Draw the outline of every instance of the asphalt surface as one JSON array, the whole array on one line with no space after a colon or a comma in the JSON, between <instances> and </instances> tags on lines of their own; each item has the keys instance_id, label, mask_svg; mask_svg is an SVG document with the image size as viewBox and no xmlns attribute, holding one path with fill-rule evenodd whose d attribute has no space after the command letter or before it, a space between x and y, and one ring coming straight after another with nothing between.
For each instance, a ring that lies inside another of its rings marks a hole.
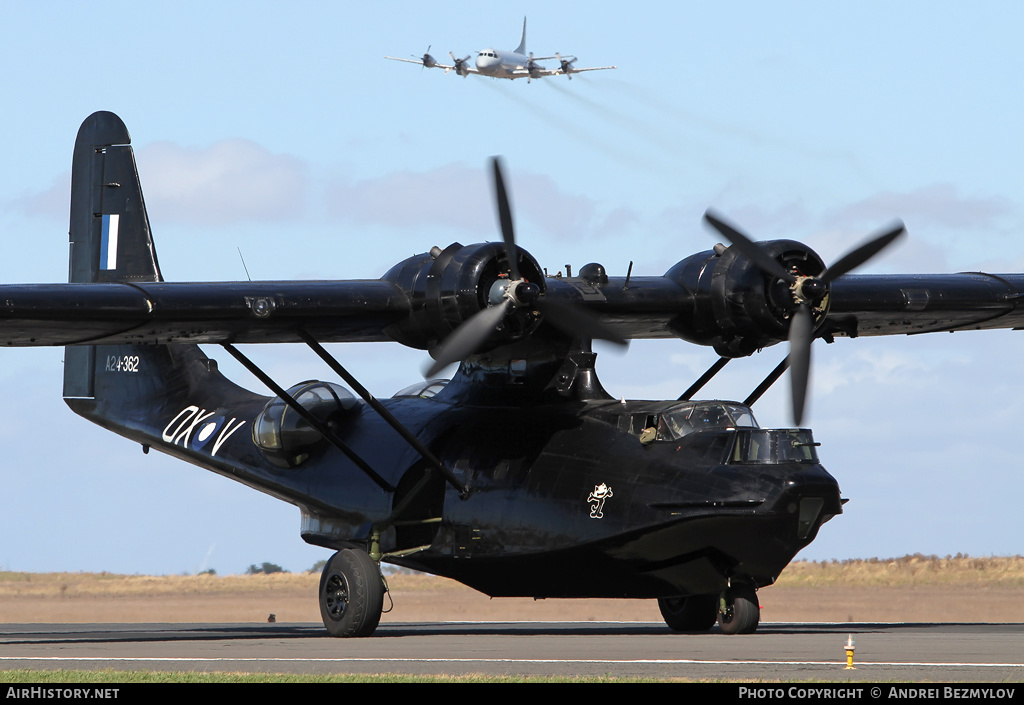
<instances>
[{"instance_id":1,"label":"asphalt surface","mask_svg":"<svg viewBox=\"0 0 1024 705\"><path fill-rule=\"evenodd\" d=\"M754 635L726 636L714 630L705 634L675 634L659 623L562 622L394 624L382 625L372 638L331 639L320 624L11 624L0 626L0 669L143 669L169 671L220 671L314 673L486 674L598 676L740 680L866 682L922 682L1024 683L1024 624L938 624L919 623L763 624ZM855 642L854 670L846 670L845 644L850 636Z\"/></svg>"}]
</instances>

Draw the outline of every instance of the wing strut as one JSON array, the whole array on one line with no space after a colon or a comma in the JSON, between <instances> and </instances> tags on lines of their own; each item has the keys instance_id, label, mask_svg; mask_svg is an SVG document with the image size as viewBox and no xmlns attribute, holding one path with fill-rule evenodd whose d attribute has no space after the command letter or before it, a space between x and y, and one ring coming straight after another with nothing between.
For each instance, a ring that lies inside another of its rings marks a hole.
<instances>
[{"instance_id":1,"label":"wing strut","mask_svg":"<svg viewBox=\"0 0 1024 705\"><path fill-rule=\"evenodd\" d=\"M396 488L389 483L372 469L364 460L353 451L324 424L300 404L246 356L229 343L221 343L222 347L305 420L329 442L340 450L368 476L373 482L386 491L394 493Z\"/></svg>"},{"instance_id":2,"label":"wing strut","mask_svg":"<svg viewBox=\"0 0 1024 705\"><path fill-rule=\"evenodd\" d=\"M709 369L678 398L678 401L688 401L729 362L733 358L720 357Z\"/></svg>"},{"instance_id":3,"label":"wing strut","mask_svg":"<svg viewBox=\"0 0 1024 705\"><path fill-rule=\"evenodd\" d=\"M790 364L790 356L786 356L773 370L743 402L745 406L750 406L756 402L778 379L788 368Z\"/></svg>"},{"instance_id":4,"label":"wing strut","mask_svg":"<svg viewBox=\"0 0 1024 705\"><path fill-rule=\"evenodd\" d=\"M407 428L397 419L353 376L325 349L304 329L300 328L296 331L306 343L325 363L360 395L368 405L372 408L397 432L458 491L463 498L468 497L468 490L434 454Z\"/></svg>"}]
</instances>

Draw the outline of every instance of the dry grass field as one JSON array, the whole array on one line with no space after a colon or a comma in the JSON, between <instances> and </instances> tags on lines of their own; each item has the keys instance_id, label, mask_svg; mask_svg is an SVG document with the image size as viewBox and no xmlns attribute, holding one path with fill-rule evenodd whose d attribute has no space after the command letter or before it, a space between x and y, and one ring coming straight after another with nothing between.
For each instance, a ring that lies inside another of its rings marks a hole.
<instances>
[{"instance_id":1,"label":"dry grass field","mask_svg":"<svg viewBox=\"0 0 1024 705\"><path fill-rule=\"evenodd\" d=\"M759 591L763 622L816 621L1024 622L1024 557L989 558L914 556L891 559L792 563L774 586ZM310 573L239 576L135 576L82 573L41 574L0 572L0 621L7 623L30 622L265 622L272 613L278 622L320 622L316 597L319 575ZM508 621L579 620L592 621L661 621L654 600L536 600L516 598L491 598L446 579L417 574L398 574L387 577L392 594L385 601L384 622L491 620Z\"/></svg>"}]
</instances>

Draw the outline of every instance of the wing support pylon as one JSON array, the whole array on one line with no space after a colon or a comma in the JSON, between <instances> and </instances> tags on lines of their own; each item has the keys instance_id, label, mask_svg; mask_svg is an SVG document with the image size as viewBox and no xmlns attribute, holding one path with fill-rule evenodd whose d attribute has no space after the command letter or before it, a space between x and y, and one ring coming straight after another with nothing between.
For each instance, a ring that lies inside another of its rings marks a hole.
<instances>
[{"instance_id":1,"label":"wing support pylon","mask_svg":"<svg viewBox=\"0 0 1024 705\"><path fill-rule=\"evenodd\" d=\"M300 328L297 333L315 353L337 374L375 411L438 472L445 478L450 485L458 491L463 498L468 497L468 490L434 454L394 416L309 333ZM415 491L409 495L415 495Z\"/></svg>"},{"instance_id":2,"label":"wing support pylon","mask_svg":"<svg viewBox=\"0 0 1024 705\"><path fill-rule=\"evenodd\" d=\"M684 392L677 400L680 401L688 401L716 375L717 375L732 358L724 357L720 357L707 371Z\"/></svg>"},{"instance_id":3,"label":"wing support pylon","mask_svg":"<svg viewBox=\"0 0 1024 705\"><path fill-rule=\"evenodd\" d=\"M742 403L748 407L753 405L779 378L790 367L790 357L788 356L777 365ZM734 358L721 357L679 397L677 401L688 401Z\"/></svg>"},{"instance_id":4,"label":"wing support pylon","mask_svg":"<svg viewBox=\"0 0 1024 705\"><path fill-rule=\"evenodd\" d=\"M778 364L743 402L747 406L752 406L778 379L790 366L790 356L787 356Z\"/></svg>"},{"instance_id":5,"label":"wing support pylon","mask_svg":"<svg viewBox=\"0 0 1024 705\"><path fill-rule=\"evenodd\" d=\"M330 443L340 450L376 484L384 490L390 493L394 493L396 489L375 471L369 464L353 451L324 424L300 404L268 375L246 356L229 343L221 343L222 347L305 420Z\"/></svg>"}]
</instances>

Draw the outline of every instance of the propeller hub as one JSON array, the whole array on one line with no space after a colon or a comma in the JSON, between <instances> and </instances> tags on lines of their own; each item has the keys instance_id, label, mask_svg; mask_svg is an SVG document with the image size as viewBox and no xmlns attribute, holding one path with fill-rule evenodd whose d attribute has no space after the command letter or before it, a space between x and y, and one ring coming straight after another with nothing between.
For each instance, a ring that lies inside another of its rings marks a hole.
<instances>
[{"instance_id":1,"label":"propeller hub","mask_svg":"<svg viewBox=\"0 0 1024 705\"><path fill-rule=\"evenodd\" d=\"M828 286L821 279L814 277L804 277L799 279L794 286L794 293L797 300L800 301L813 304L822 300L828 292Z\"/></svg>"},{"instance_id":2,"label":"propeller hub","mask_svg":"<svg viewBox=\"0 0 1024 705\"><path fill-rule=\"evenodd\" d=\"M533 333L542 318L554 328L575 338L589 340L597 338L625 344L621 336L584 307L565 304L544 297L543 274L536 262L515 244L513 219L499 159L495 157L492 162L499 220L503 244L491 243L474 247L476 251L490 253L468 275L475 273L477 282L491 281L486 297L486 304L455 328L431 353L436 360L425 372L425 377L433 377L447 365L465 359L490 347L519 340ZM478 287L460 287L462 291L472 290L471 307L479 306ZM443 252L428 265L433 269L445 257ZM450 257L445 266L453 266L458 258ZM467 263L462 262L458 266L460 276ZM494 251L500 248L504 258Z\"/></svg>"},{"instance_id":3,"label":"propeller hub","mask_svg":"<svg viewBox=\"0 0 1024 705\"><path fill-rule=\"evenodd\" d=\"M790 353L788 359L792 381L793 414L796 425L801 425L809 376L811 345L814 339L815 313L824 316L827 305L823 303L829 291L829 284L867 261L904 233L904 225L899 221L887 231L848 253L830 267L818 271L810 270L811 276L802 275L807 269L797 266L784 267L763 245L756 243L734 227L709 211L705 215L705 220L763 273L774 280L768 290L781 293L779 284L787 283L795 308L789 318Z\"/></svg>"},{"instance_id":4,"label":"propeller hub","mask_svg":"<svg viewBox=\"0 0 1024 705\"><path fill-rule=\"evenodd\" d=\"M537 301L540 295L541 291L538 285L524 281L516 285L513 290L513 297L516 302L521 305L531 306Z\"/></svg>"},{"instance_id":5,"label":"propeller hub","mask_svg":"<svg viewBox=\"0 0 1024 705\"><path fill-rule=\"evenodd\" d=\"M536 303L542 293L540 287L523 279L513 281L506 278L501 278L494 282L491 287L488 296L489 305L498 305L507 300L517 307L522 306L531 307Z\"/></svg>"}]
</instances>

